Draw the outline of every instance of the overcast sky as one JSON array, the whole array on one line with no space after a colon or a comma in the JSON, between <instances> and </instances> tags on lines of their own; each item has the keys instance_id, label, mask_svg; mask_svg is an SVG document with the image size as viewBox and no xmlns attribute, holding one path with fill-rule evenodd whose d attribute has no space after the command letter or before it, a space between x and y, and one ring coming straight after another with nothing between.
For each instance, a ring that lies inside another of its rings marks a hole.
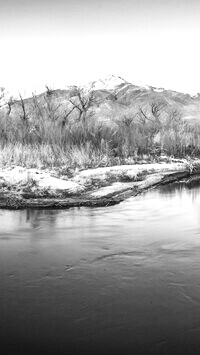
<instances>
[{"instance_id":1,"label":"overcast sky","mask_svg":"<svg viewBox=\"0 0 200 355\"><path fill-rule=\"evenodd\" d=\"M200 51L199 47L200 31L200 0L194 0L64 0L1 0L0 9L0 85L22 91L42 89L46 83L56 88L74 84L79 84L105 77L111 74L122 77L127 80L137 84L139 82L151 85L192 93L200 92Z\"/></svg>"}]
</instances>

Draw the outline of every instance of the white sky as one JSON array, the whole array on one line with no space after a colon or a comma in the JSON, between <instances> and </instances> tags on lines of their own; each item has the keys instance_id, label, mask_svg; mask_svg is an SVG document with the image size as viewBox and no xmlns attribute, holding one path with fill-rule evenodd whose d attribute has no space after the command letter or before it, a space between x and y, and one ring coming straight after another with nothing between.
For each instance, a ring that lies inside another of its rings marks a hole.
<instances>
[{"instance_id":1,"label":"white sky","mask_svg":"<svg viewBox=\"0 0 200 355\"><path fill-rule=\"evenodd\" d=\"M154 86L169 88L193 94L200 91L200 51L199 47L200 31L200 2L194 0L188 1L140 0L109 0L105 1L79 0L68 1L58 0L42 1L6 0L0 11L0 43L1 47L0 66L0 86L4 86L12 90L30 93L36 90L43 90L45 85L64 88L68 85L84 83L114 74L136 84L140 82Z\"/></svg>"}]
</instances>

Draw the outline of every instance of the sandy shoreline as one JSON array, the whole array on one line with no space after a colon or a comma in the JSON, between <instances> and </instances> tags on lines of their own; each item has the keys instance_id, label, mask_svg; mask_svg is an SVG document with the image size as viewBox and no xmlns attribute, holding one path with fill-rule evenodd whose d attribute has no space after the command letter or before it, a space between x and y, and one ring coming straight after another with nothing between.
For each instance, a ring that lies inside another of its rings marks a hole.
<instances>
[{"instance_id":1,"label":"sandy shoreline","mask_svg":"<svg viewBox=\"0 0 200 355\"><path fill-rule=\"evenodd\" d=\"M84 170L78 172L71 178L64 176L59 176L55 170L49 171L44 171L36 169L27 169L22 167L16 166L8 168L0 169L0 208L11 209L36 208L66 208L82 206L88 206L93 207L114 205L122 201L131 196L137 195L147 189L155 187L159 185L190 178L195 175L197 180L200 173L200 160L189 161L180 161L169 163L141 164L133 165L124 165Z\"/></svg>"}]
</instances>

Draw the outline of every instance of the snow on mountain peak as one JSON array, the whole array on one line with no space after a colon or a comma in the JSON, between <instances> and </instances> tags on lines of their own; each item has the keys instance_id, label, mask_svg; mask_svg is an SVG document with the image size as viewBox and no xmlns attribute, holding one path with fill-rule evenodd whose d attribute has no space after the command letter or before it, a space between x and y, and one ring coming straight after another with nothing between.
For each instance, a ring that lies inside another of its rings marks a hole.
<instances>
[{"instance_id":1,"label":"snow on mountain peak","mask_svg":"<svg viewBox=\"0 0 200 355\"><path fill-rule=\"evenodd\" d=\"M118 86L122 84L124 84L128 83L127 81L120 77L118 76L110 75L103 79L100 79L91 83L94 90L111 90Z\"/></svg>"}]
</instances>

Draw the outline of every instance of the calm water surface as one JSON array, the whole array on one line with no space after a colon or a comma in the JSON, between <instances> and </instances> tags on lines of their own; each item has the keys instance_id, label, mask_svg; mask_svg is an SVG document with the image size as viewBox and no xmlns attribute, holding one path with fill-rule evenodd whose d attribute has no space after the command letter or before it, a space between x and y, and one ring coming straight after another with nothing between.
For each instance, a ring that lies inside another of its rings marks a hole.
<instances>
[{"instance_id":1,"label":"calm water surface","mask_svg":"<svg viewBox=\"0 0 200 355\"><path fill-rule=\"evenodd\" d=\"M200 350L200 187L189 189L171 185L128 200L114 207L92 209L86 208L57 211L0 211L0 336L1 354L67 354L71 355L76 354L118 354L122 355L141 354L199 354Z\"/></svg>"}]
</instances>

